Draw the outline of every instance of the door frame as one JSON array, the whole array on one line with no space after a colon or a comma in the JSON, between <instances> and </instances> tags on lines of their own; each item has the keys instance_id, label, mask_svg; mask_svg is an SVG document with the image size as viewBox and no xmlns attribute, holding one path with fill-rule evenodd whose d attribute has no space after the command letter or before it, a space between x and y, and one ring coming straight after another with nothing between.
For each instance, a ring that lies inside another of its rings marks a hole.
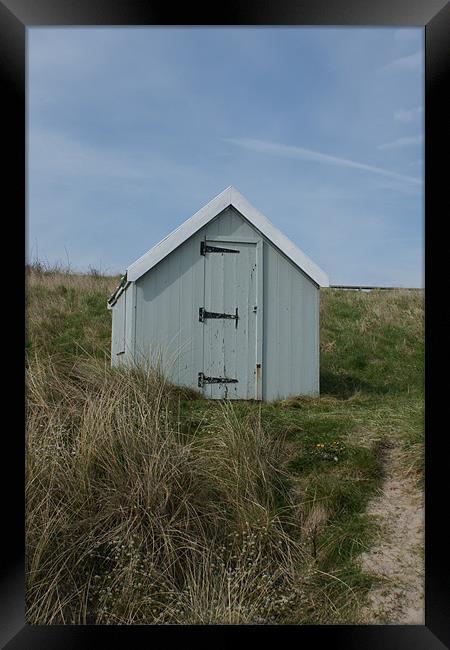
<instances>
[{"instance_id":1,"label":"door frame","mask_svg":"<svg viewBox=\"0 0 450 650\"><path fill-rule=\"evenodd\" d=\"M264 312L263 297L263 239L260 237L248 237L236 235L219 235L209 236L205 234L205 241L217 242L244 243L249 243L256 244L256 263L257 267L256 280L256 293L257 301L256 324L256 331L255 335L256 343L255 360L256 358L255 377L255 400L262 400L263 388L262 383L263 371L262 373L263 353L263 316Z\"/></svg>"}]
</instances>

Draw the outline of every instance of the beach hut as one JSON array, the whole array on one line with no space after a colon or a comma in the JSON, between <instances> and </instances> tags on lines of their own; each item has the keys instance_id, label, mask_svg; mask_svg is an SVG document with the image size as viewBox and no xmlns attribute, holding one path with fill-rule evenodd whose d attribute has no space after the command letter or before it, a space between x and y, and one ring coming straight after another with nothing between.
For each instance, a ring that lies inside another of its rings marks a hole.
<instances>
[{"instance_id":1,"label":"beach hut","mask_svg":"<svg viewBox=\"0 0 450 650\"><path fill-rule=\"evenodd\" d=\"M233 187L228 187L161 241L128 267L119 285L107 303L112 312L111 365L159 364L168 379L175 384L195 388L207 398L271 400L299 395L319 395L319 287L329 286L328 276Z\"/></svg>"}]
</instances>

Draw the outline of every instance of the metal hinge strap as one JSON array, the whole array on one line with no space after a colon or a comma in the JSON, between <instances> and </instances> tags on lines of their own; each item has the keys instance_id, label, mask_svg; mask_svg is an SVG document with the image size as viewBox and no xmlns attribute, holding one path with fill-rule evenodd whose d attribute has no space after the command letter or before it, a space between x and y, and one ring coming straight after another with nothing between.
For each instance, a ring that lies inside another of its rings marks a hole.
<instances>
[{"instance_id":1,"label":"metal hinge strap","mask_svg":"<svg viewBox=\"0 0 450 650\"><path fill-rule=\"evenodd\" d=\"M238 308L236 308L235 314L228 314L224 313L212 312L207 311L204 307L199 307L199 322L203 322L207 319L234 319L236 323L237 328L237 322L239 318L238 312Z\"/></svg>"},{"instance_id":2,"label":"metal hinge strap","mask_svg":"<svg viewBox=\"0 0 450 650\"><path fill-rule=\"evenodd\" d=\"M198 385L201 389L205 384L213 384L234 383L238 383L238 380L229 378L221 377L211 377L205 376L203 372L198 372Z\"/></svg>"},{"instance_id":3,"label":"metal hinge strap","mask_svg":"<svg viewBox=\"0 0 450 650\"><path fill-rule=\"evenodd\" d=\"M207 245L205 241L201 241L200 250L200 254L204 256L207 253L240 253L240 251L238 250L231 249L218 247L209 245Z\"/></svg>"}]
</instances>

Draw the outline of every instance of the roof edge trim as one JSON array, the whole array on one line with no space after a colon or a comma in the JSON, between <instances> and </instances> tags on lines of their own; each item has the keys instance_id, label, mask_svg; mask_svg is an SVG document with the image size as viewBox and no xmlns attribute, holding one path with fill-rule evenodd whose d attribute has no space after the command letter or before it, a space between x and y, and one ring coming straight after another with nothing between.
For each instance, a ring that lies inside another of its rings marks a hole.
<instances>
[{"instance_id":1,"label":"roof edge trim","mask_svg":"<svg viewBox=\"0 0 450 650\"><path fill-rule=\"evenodd\" d=\"M152 268L190 237L203 227L230 205L234 207L259 231L298 267L317 284L324 287L329 286L329 279L326 273L305 254L286 236L273 225L262 213L249 203L245 197L233 187L229 186L197 212L178 227L127 268L127 281L135 281Z\"/></svg>"}]
</instances>

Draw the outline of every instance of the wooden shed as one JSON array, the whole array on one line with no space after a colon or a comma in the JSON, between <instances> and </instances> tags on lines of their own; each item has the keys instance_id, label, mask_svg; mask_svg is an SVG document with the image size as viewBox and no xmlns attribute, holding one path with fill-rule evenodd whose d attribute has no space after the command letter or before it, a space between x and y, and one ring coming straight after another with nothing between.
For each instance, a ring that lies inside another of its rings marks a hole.
<instances>
[{"instance_id":1,"label":"wooden shed","mask_svg":"<svg viewBox=\"0 0 450 650\"><path fill-rule=\"evenodd\" d=\"M229 187L128 267L122 281L108 301L108 306L112 311L112 365L124 364L160 363L168 379L176 384L196 388L209 398L270 400L298 395L317 395L319 391L319 288L329 284L327 275L233 187Z\"/></svg>"}]
</instances>

